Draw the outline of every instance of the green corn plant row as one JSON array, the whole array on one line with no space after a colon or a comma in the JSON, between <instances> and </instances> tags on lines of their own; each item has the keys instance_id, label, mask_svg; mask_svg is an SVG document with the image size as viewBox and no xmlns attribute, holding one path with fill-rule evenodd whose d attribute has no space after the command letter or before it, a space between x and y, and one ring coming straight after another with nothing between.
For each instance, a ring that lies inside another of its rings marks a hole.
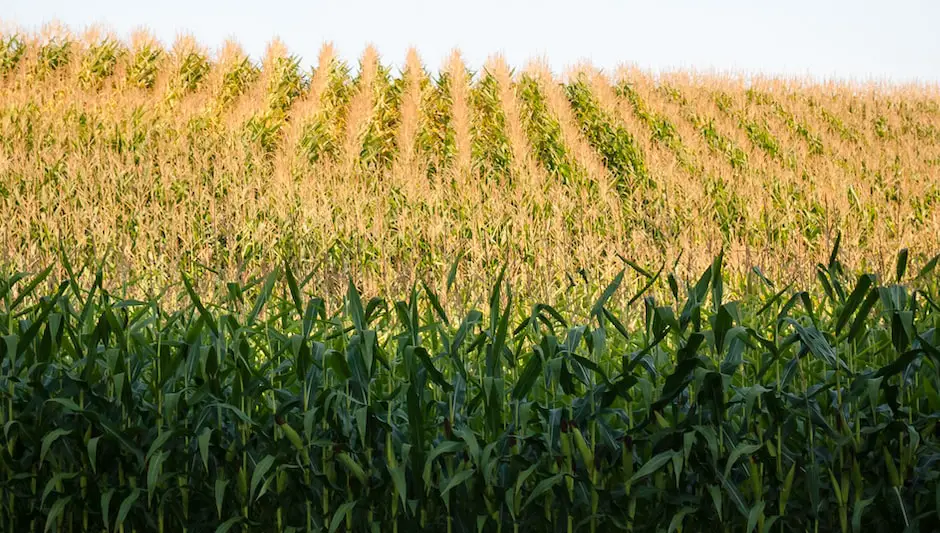
<instances>
[{"instance_id":1,"label":"green corn plant row","mask_svg":"<svg viewBox=\"0 0 940 533\"><path fill-rule=\"evenodd\" d=\"M81 84L86 87L97 88L104 80L113 74L119 60L127 51L120 42L110 39L105 39L91 47L83 57L79 78Z\"/></svg>"},{"instance_id":2,"label":"green corn plant row","mask_svg":"<svg viewBox=\"0 0 940 533\"><path fill-rule=\"evenodd\" d=\"M684 146L674 124L666 117L649 111L645 103L633 87L626 81L615 86L615 92L621 98L625 98L630 102L636 116L649 128L651 137L654 142L661 143L671 150L683 166L692 174L699 174L693 157Z\"/></svg>"},{"instance_id":3,"label":"green corn plant row","mask_svg":"<svg viewBox=\"0 0 940 533\"><path fill-rule=\"evenodd\" d=\"M164 51L157 46L146 43L136 50L128 69L127 76L128 80L132 85L142 89L150 89L154 86L160 65L165 55Z\"/></svg>"},{"instance_id":4,"label":"green corn plant row","mask_svg":"<svg viewBox=\"0 0 940 533\"><path fill-rule=\"evenodd\" d=\"M309 86L309 78L300 70L298 57L276 57L271 62L267 92L267 104L265 109L248 120L245 125L245 133L249 142L258 143L268 156L273 156L278 146L281 131L292 103L306 91Z\"/></svg>"},{"instance_id":5,"label":"green corn plant row","mask_svg":"<svg viewBox=\"0 0 940 533\"><path fill-rule=\"evenodd\" d=\"M56 71L58 69L67 65L72 58L73 48L73 42L67 38L56 38L51 40L40 48L38 60L34 66L34 73L39 76Z\"/></svg>"},{"instance_id":6,"label":"green corn plant row","mask_svg":"<svg viewBox=\"0 0 940 533\"><path fill-rule=\"evenodd\" d=\"M428 163L427 173L429 177L440 174L443 170L451 165L457 153L456 134L452 121L452 109L453 105L449 86L451 81L448 72L441 72L436 79L427 82L427 86L423 87L421 104L422 112L416 142L418 151Z\"/></svg>"},{"instance_id":7,"label":"green corn plant row","mask_svg":"<svg viewBox=\"0 0 940 533\"><path fill-rule=\"evenodd\" d=\"M731 97L728 94L721 91L714 91L714 101L721 111L733 119L737 120L738 124L745 132L752 145L762 150L768 155L770 159L778 159L783 157L780 151L780 144L764 124L751 120L735 111ZM796 163L792 160L786 161L791 167L795 167Z\"/></svg>"},{"instance_id":8,"label":"green corn plant row","mask_svg":"<svg viewBox=\"0 0 940 533\"><path fill-rule=\"evenodd\" d=\"M655 183L648 174L642 153L635 143L631 134L601 109L588 84L584 79L579 79L565 86L567 98L585 136L591 145L601 156L605 165L618 181L621 194L640 186L649 189L656 189Z\"/></svg>"},{"instance_id":9,"label":"green corn plant row","mask_svg":"<svg viewBox=\"0 0 940 533\"><path fill-rule=\"evenodd\" d=\"M684 116L702 136L711 151L719 155L723 154L728 160L733 169L745 169L747 165L747 154L742 150L730 139L721 134L715 126L715 120L697 113L678 89L665 83L657 88L666 97L683 108Z\"/></svg>"},{"instance_id":10,"label":"green corn plant row","mask_svg":"<svg viewBox=\"0 0 940 533\"><path fill-rule=\"evenodd\" d=\"M507 120L500 101L500 88L497 80L490 72L485 72L470 90L469 99L472 110L472 159L480 168L480 176L493 177L498 182L503 182L510 177L512 161L512 152L510 142L507 136Z\"/></svg>"},{"instance_id":11,"label":"green corn plant row","mask_svg":"<svg viewBox=\"0 0 940 533\"><path fill-rule=\"evenodd\" d=\"M824 152L822 141L819 136L811 132L806 125L801 122L779 102L772 98L770 94L750 88L745 91L748 102L771 107L775 114L782 119L789 129L804 140L811 155L822 155Z\"/></svg>"},{"instance_id":12,"label":"green corn plant row","mask_svg":"<svg viewBox=\"0 0 940 533\"><path fill-rule=\"evenodd\" d=\"M549 172L558 176L566 184L583 176L583 170L578 168L567 151L562 136L561 126L555 116L550 111L540 88L538 80L527 74L523 74L518 81L518 87L524 127L536 157Z\"/></svg>"},{"instance_id":13,"label":"green corn plant row","mask_svg":"<svg viewBox=\"0 0 940 533\"><path fill-rule=\"evenodd\" d=\"M99 271L89 288L75 282L88 276L65 263L69 277L50 290L49 271L0 277L0 528L5 531L182 531L186 532L267 531L651 531L936 531L940 524L940 332L940 288L932 259L912 276L903 250L891 280L849 274L838 260L838 240L827 264L818 264L816 294L763 280L736 300L727 299L720 254L699 279L682 283L661 267L620 310L611 306L624 272L600 293L586 320L576 325L548 304L521 307L499 275L485 311L470 310L457 317L425 286L403 301L364 299L352 282L340 307L315 297L290 269L248 282L224 284L226 296L204 301L193 288L212 281L182 277L183 301L129 300L106 289ZM646 295L659 282L668 285L668 303Z\"/></svg>"},{"instance_id":14,"label":"green corn plant row","mask_svg":"<svg viewBox=\"0 0 940 533\"><path fill-rule=\"evenodd\" d=\"M730 139L726 137L717 130L714 119L710 118L707 119L697 114L691 114L690 119L695 127L699 131L709 147L713 152L725 155L733 169L744 169L748 167L747 154Z\"/></svg>"},{"instance_id":15,"label":"green corn plant row","mask_svg":"<svg viewBox=\"0 0 940 533\"><path fill-rule=\"evenodd\" d=\"M247 57L243 57L223 74L223 78L218 99L218 105L223 108L230 104L247 91L247 90L260 76L261 70Z\"/></svg>"},{"instance_id":16,"label":"green corn plant row","mask_svg":"<svg viewBox=\"0 0 940 533\"><path fill-rule=\"evenodd\" d=\"M22 36L18 34L0 36L0 76L4 76L15 69L19 62L25 54L26 48L25 42Z\"/></svg>"},{"instance_id":17,"label":"green corn plant row","mask_svg":"<svg viewBox=\"0 0 940 533\"><path fill-rule=\"evenodd\" d=\"M171 82L170 87L165 97L167 102L174 103L184 96L197 90L201 83L209 72L211 68L209 57L194 51L186 53L183 58L176 73L175 77Z\"/></svg>"},{"instance_id":18,"label":"green corn plant row","mask_svg":"<svg viewBox=\"0 0 940 533\"><path fill-rule=\"evenodd\" d=\"M372 116L365 134L358 164L365 168L376 168L387 169L391 167L397 153L396 138L396 132L400 119L401 96L404 86L404 77L398 77L393 79L390 67L379 64L377 68L376 77L373 82L374 102Z\"/></svg>"},{"instance_id":19,"label":"green corn plant row","mask_svg":"<svg viewBox=\"0 0 940 533\"><path fill-rule=\"evenodd\" d=\"M843 140L855 144L859 144L859 139L858 135L851 126L845 124L842 119L825 108L814 98L807 96L806 98L808 105L818 111L829 126L831 132L837 133Z\"/></svg>"},{"instance_id":20,"label":"green corn plant row","mask_svg":"<svg viewBox=\"0 0 940 533\"><path fill-rule=\"evenodd\" d=\"M321 109L311 121L304 125L299 145L299 150L312 164L322 159L331 160L336 158L339 147L339 131L345 120L346 109L350 96L350 69L347 63L334 59L328 68L330 69L326 88L321 96Z\"/></svg>"},{"instance_id":21,"label":"green corn plant row","mask_svg":"<svg viewBox=\"0 0 940 533\"><path fill-rule=\"evenodd\" d=\"M730 242L738 238L746 237L752 229L747 226L747 204L745 198L740 195L737 190L724 179L717 176L709 175L704 179L705 191L713 206L713 216L718 225L725 242Z\"/></svg>"}]
</instances>

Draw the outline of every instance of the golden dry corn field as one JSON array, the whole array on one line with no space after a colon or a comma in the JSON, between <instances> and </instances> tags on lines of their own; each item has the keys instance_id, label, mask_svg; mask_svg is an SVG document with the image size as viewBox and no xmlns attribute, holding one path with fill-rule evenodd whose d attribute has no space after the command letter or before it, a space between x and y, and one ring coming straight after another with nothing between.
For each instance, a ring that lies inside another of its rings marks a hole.
<instances>
[{"instance_id":1,"label":"golden dry corn field","mask_svg":"<svg viewBox=\"0 0 940 533\"><path fill-rule=\"evenodd\" d=\"M183 36L167 48L143 31L124 42L96 29L77 36L53 26L36 33L5 31L0 46L0 205L6 215L0 234L3 265L34 272L65 253L76 263L103 259L112 279L134 286L162 286L180 270L204 264L226 279L237 279L290 261L297 271L311 272L323 295L343 293L347 275L355 277L368 293L400 293L422 278L440 285L459 255L458 276L466 293L478 297L503 264L514 287L535 299L558 301L572 286L604 284L631 260L652 272L664 264L682 274L699 273L722 247L732 273L758 266L771 278L807 277L842 232L842 260L856 268L886 272L901 247L920 260L940 243L940 95L936 87L817 83L797 79L736 77L678 72L655 75L629 66L607 73L582 64L559 76L537 61L515 70L497 56L473 72L457 52L435 73L412 50L399 70L369 47L355 66L343 62L328 43L311 69L275 40L257 65L233 42L214 52Z\"/></svg>"}]
</instances>

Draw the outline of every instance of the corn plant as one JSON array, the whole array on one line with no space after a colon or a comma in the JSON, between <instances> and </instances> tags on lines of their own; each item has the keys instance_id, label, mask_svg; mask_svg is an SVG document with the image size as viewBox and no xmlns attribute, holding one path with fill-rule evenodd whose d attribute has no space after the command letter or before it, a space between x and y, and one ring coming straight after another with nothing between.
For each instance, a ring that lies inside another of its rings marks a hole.
<instances>
[{"instance_id":1,"label":"corn plant","mask_svg":"<svg viewBox=\"0 0 940 533\"><path fill-rule=\"evenodd\" d=\"M562 137L561 127L556 117L552 116L536 79L527 74L523 74L518 83L521 112L523 116L525 130L537 158L549 172L558 176L563 183L568 183L577 178L581 172L576 166L565 146Z\"/></svg>"},{"instance_id":2,"label":"corn plant","mask_svg":"<svg viewBox=\"0 0 940 533\"><path fill-rule=\"evenodd\" d=\"M626 99L630 102L635 114L650 130L651 139L655 142L664 144L673 152L686 169L693 173L697 172L693 158L683 144L674 124L666 117L650 111L643 100L634 88L627 82L623 82L615 86L615 91L618 96Z\"/></svg>"},{"instance_id":3,"label":"corn plant","mask_svg":"<svg viewBox=\"0 0 940 533\"><path fill-rule=\"evenodd\" d=\"M738 300L727 300L720 255L701 276L682 284L668 273L670 303L661 303L641 289L618 311L610 306L624 273L599 294L587 321L576 325L549 304L520 307L508 286L497 278L486 311L471 310L455 321L426 286L398 302L364 298L352 282L340 307L311 295L290 269L244 283L226 283L226 296L210 303L195 292L201 280L182 276L184 300L129 300L107 289L100 271L87 289L77 283L83 272L50 286L48 269L35 276L5 275L0 282L0 394L4 427L0 520L7 531L511 531L860 531L932 531L938 526L940 374L940 286L933 272L937 257L910 276L906 251L901 251L892 280L850 275L838 260L838 240L828 262L817 267L818 296L775 284L755 270L760 282ZM664 273L648 274L650 287Z\"/></svg>"},{"instance_id":4,"label":"corn plant","mask_svg":"<svg viewBox=\"0 0 940 533\"><path fill-rule=\"evenodd\" d=\"M655 189L655 182L649 177L642 153L635 143L631 134L622 126L618 124L601 109L596 99L591 93L588 83L583 78L566 85L566 94L583 132L593 148L601 154L605 165L612 173L618 181L618 185L622 192L638 187Z\"/></svg>"},{"instance_id":5,"label":"corn plant","mask_svg":"<svg viewBox=\"0 0 940 533\"><path fill-rule=\"evenodd\" d=\"M749 87L745 92L748 102L771 107L776 115L781 118L790 130L803 139L806 144L811 155L820 155L824 153L822 141L819 136L812 133L805 124L797 120L795 116L782 105L768 94Z\"/></svg>"},{"instance_id":6,"label":"corn plant","mask_svg":"<svg viewBox=\"0 0 940 533\"><path fill-rule=\"evenodd\" d=\"M120 42L112 39L106 39L89 47L83 58L79 76L80 81L84 86L97 88L104 80L113 74L119 59L125 54L126 50Z\"/></svg>"},{"instance_id":7,"label":"corn plant","mask_svg":"<svg viewBox=\"0 0 940 533\"><path fill-rule=\"evenodd\" d=\"M472 123L473 136L472 141L472 160L478 163L480 174L485 177L493 177L497 182L509 179L512 162L512 150L507 134L506 116L501 106L499 81L490 73L485 71L468 95L473 110Z\"/></svg>"},{"instance_id":8,"label":"corn plant","mask_svg":"<svg viewBox=\"0 0 940 533\"><path fill-rule=\"evenodd\" d=\"M185 53L182 57L175 76L171 81L169 89L165 97L167 102L174 103L187 94L194 92L199 86L211 69L211 64L208 57L195 51L190 51Z\"/></svg>"},{"instance_id":9,"label":"corn plant","mask_svg":"<svg viewBox=\"0 0 940 533\"><path fill-rule=\"evenodd\" d=\"M377 67L376 77L373 83L374 100L373 111L364 138L359 160L359 164L366 168L376 168L385 169L390 168L397 152L396 141L396 129L400 120L401 95L403 88L403 77L393 79L389 68L380 64Z\"/></svg>"},{"instance_id":10,"label":"corn plant","mask_svg":"<svg viewBox=\"0 0 940 533\"><path fill-rule=\"evenodd\" d=\"M301 71L299 67L299 60L295 57L276 57L272 61L267 90L267 102L262 111L249 118L244 127L247 141L259 145L266 156L271 157L276 151L281 135L282 128L286 120L288 111L293 101L302 95L309 85L309 80Z\"/></svg>"},{"instance_id":11,"label":"corn plant","mask_svg":"<svg viewBox=\"0 0 940 533\"><path fill-rule=\"evenodd\" d=\"M34 73L39 76L43 76L67 65L71 58L73 50L73 43L68 37L60 38L57 37L50 40L40 47L38 60L34 65Z\"/></svg>"},{"instance_id":12,"label":"corn plant","mask_svg":"<svg viewBox=\"0 0 940 533\"><path fill-rule=\"evenodd\" d=\"M724 154L733 169L745 169L747 166L747 154L730 139L719 132L716 127L714 119L694 114L691 117L692 122L699 131L711 150L720 154Z\"/></svg>"},{"instance_id":13,"label":"corn plant","mask_svg":"<svg viewBox=\"0 0 940 533\"><path fill-rule=\"evenodd\" d=\"M300 70L300 60L295 56L278 57L273 60L272 70L268 90L268 108L283 115L287 112L294 100L302 95L309 86L309 78Z\"/></svg>"},{"instance_id":14,"label":"corn plant","mask_svg":"<svg viewBox=\"0 0 940 533\"><path fill-rule=\"evenodd\" d=\"M321 109L310 123L304 124L300 144L300 150L309 162L314 163L321 159L334 159L337 154L339 144L337 139L345 117L345 109L350 96L349 75L349 67L346 63L335 60L330 64L329 78L326 89L321 97Z\"/></svg>"},{"instance_id":15,"label":"corn plant","mask_svg":"<svg viewBox=\"0 0 940 533\"><path fill-rule=\"evenodd\" d=\"M4 76L8 73L14 70L25 53L26 47L24 39L18 34L0 36L0 75Z\"/></svg>"},{"instance_id":16,"label":"corn plant","mask_svg":"<svg viewBox=\"0 0 940 533\"><path fill-rule=\"evenodd\" d=\"M250 86L257 80L260 75L260 69L247 57L243 57L231 66L224 74L218 99L219 105L223 107L228 105L240 96L245 93Z\"/></svg>"},{"instance_id":17,"label":"corn plant","mask_svg":"<svg viewBox=\"0 0 940 533\"><path fill-rule=\"evenodd\" d=\"M417 138L417 150L428 162L428 176L439 174L443 169L450 167L456 155L457 150L455 132L452 122L450 88L450 75L446 72L442 72L422 90L421 116Z\"/></svg>"},{"instance_id":18,"label":"corn plant","mask_svg":"<svg viewBox=\"0 0 940 533\"><path fill-rule=\"evenodd\" d=\"M135 51L127 72L128 81L134 86L144 89L149 89L153 87L156 81L157 72L161 61L164 55L164 51L158 47L149 43L145 43Z\"/></svg>"}]
</instances>

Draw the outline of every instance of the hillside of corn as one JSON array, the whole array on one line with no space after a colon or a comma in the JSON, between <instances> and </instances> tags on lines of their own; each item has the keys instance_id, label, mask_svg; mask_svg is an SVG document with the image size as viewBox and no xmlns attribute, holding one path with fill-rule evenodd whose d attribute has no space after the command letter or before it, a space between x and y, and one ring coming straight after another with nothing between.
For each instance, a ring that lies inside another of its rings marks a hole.
<instances>
[{"instance_id":1,"label":"hillside of corn","mask_svg":"<svg viewBox=\"0 0 940 533\"><path fill-rule=\"evenodd\" d=\"M627 66L608 73L583 64L559 74L536 62L514 69L498 57L471 69L456 52L440 68L425 66L416 52L389 60L370 47L351 65L326 44L312 67L275 40L257 63L232 42L211 52L185 36L168 47L141 31L124 41L94 29L78 35L52 25L37 33L0 30L0 531L20 532L565 532L924 532L940 530L940 178L940 91L936 87L871 85L644 71Z\"/></svg>"},{"instance_id":2,"label":"hillside of corn","mask_svg":"<svg viewBox=\"0 0 940 533\"><path fill-rule=\"evenodd\" d=\"M78 35L55 27L32 33L5 30L0 40L0 205L5 215L0 231L0 262L7 271L37 271L67 256L74 265L104 265L108 280L129 287L162 288L182 269L192 274L207 267L222 280L242 279L290 262L298 272L310 272L323 296L341 296L351 275L367 294L405 294L416 281L427 281L440 288L455 264L464 294L481 302L500 267L520 294L551 302L570 297L571 287L602 287L632 260L641 270L696 275L723 249L729 274L740 277L755 266L771 278L811 280L841 232L842 259L855 270L888 273L899 249L908 248L913 262L924 262L940 245L940 92L934 87L903 87L675 73L657 75L627 67L604 73L585 64L555 75L538 62L513 69L498 57L471 69L456 52L441 68L425 66L414 50L405 58L382 58L370 47L354 65L342 61L328 44L311 67L275 40L261 61L251 61L235 43L211 52L187 37L165 46L142 32L122 41L95 29Z\"/></svg>"}]
</instances>

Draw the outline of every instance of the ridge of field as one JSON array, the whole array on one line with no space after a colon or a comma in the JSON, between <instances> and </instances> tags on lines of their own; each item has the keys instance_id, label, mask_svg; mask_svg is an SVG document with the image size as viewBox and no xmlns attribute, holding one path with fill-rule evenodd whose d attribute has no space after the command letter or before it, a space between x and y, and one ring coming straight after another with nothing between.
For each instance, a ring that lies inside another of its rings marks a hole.
<instances>
[{"instance_id":1,"label":"ridge of field","mask_svg":"<svg viewBox=\"0 0 940 533\"><path fill-rule=\"evenodd\" d=\"M882 86L766 78L743 79L683 72L655 75L629 66L609 74L581 64L559 78L538 62L515 72L498 56L479 71L470 71L457 52L435 74L411 50L402 73L394 71L371 46L353 69L327 44L310 70L276 40L256 65L232 42L214 55L187 36L166 49L144 31L125 42L96 29L77 36L59 27L34 34L8 32L0 36L0 204L7 215L0 231L0 264L11 270L38 270L66 255L77 264L104 259L111 278L142 287L158 287L203 264L227 279L242 279L286 262L308 273L324 295L342 294L351 275L370 293L398 294L420 279L443 280L459 256L459 276L468 295L482 298L499 268L523 295L556 302L580 279L601 286L625 267L625 257L652 271L664 264L682 274L697 273L723 248L730 272L744 273L753 265L777 279L810 277L841 234L841 257L854 268L886 273L899 249L908 247L915 262L940 249L940 93L931 86Z\"/></svg>"}]
</instances>

